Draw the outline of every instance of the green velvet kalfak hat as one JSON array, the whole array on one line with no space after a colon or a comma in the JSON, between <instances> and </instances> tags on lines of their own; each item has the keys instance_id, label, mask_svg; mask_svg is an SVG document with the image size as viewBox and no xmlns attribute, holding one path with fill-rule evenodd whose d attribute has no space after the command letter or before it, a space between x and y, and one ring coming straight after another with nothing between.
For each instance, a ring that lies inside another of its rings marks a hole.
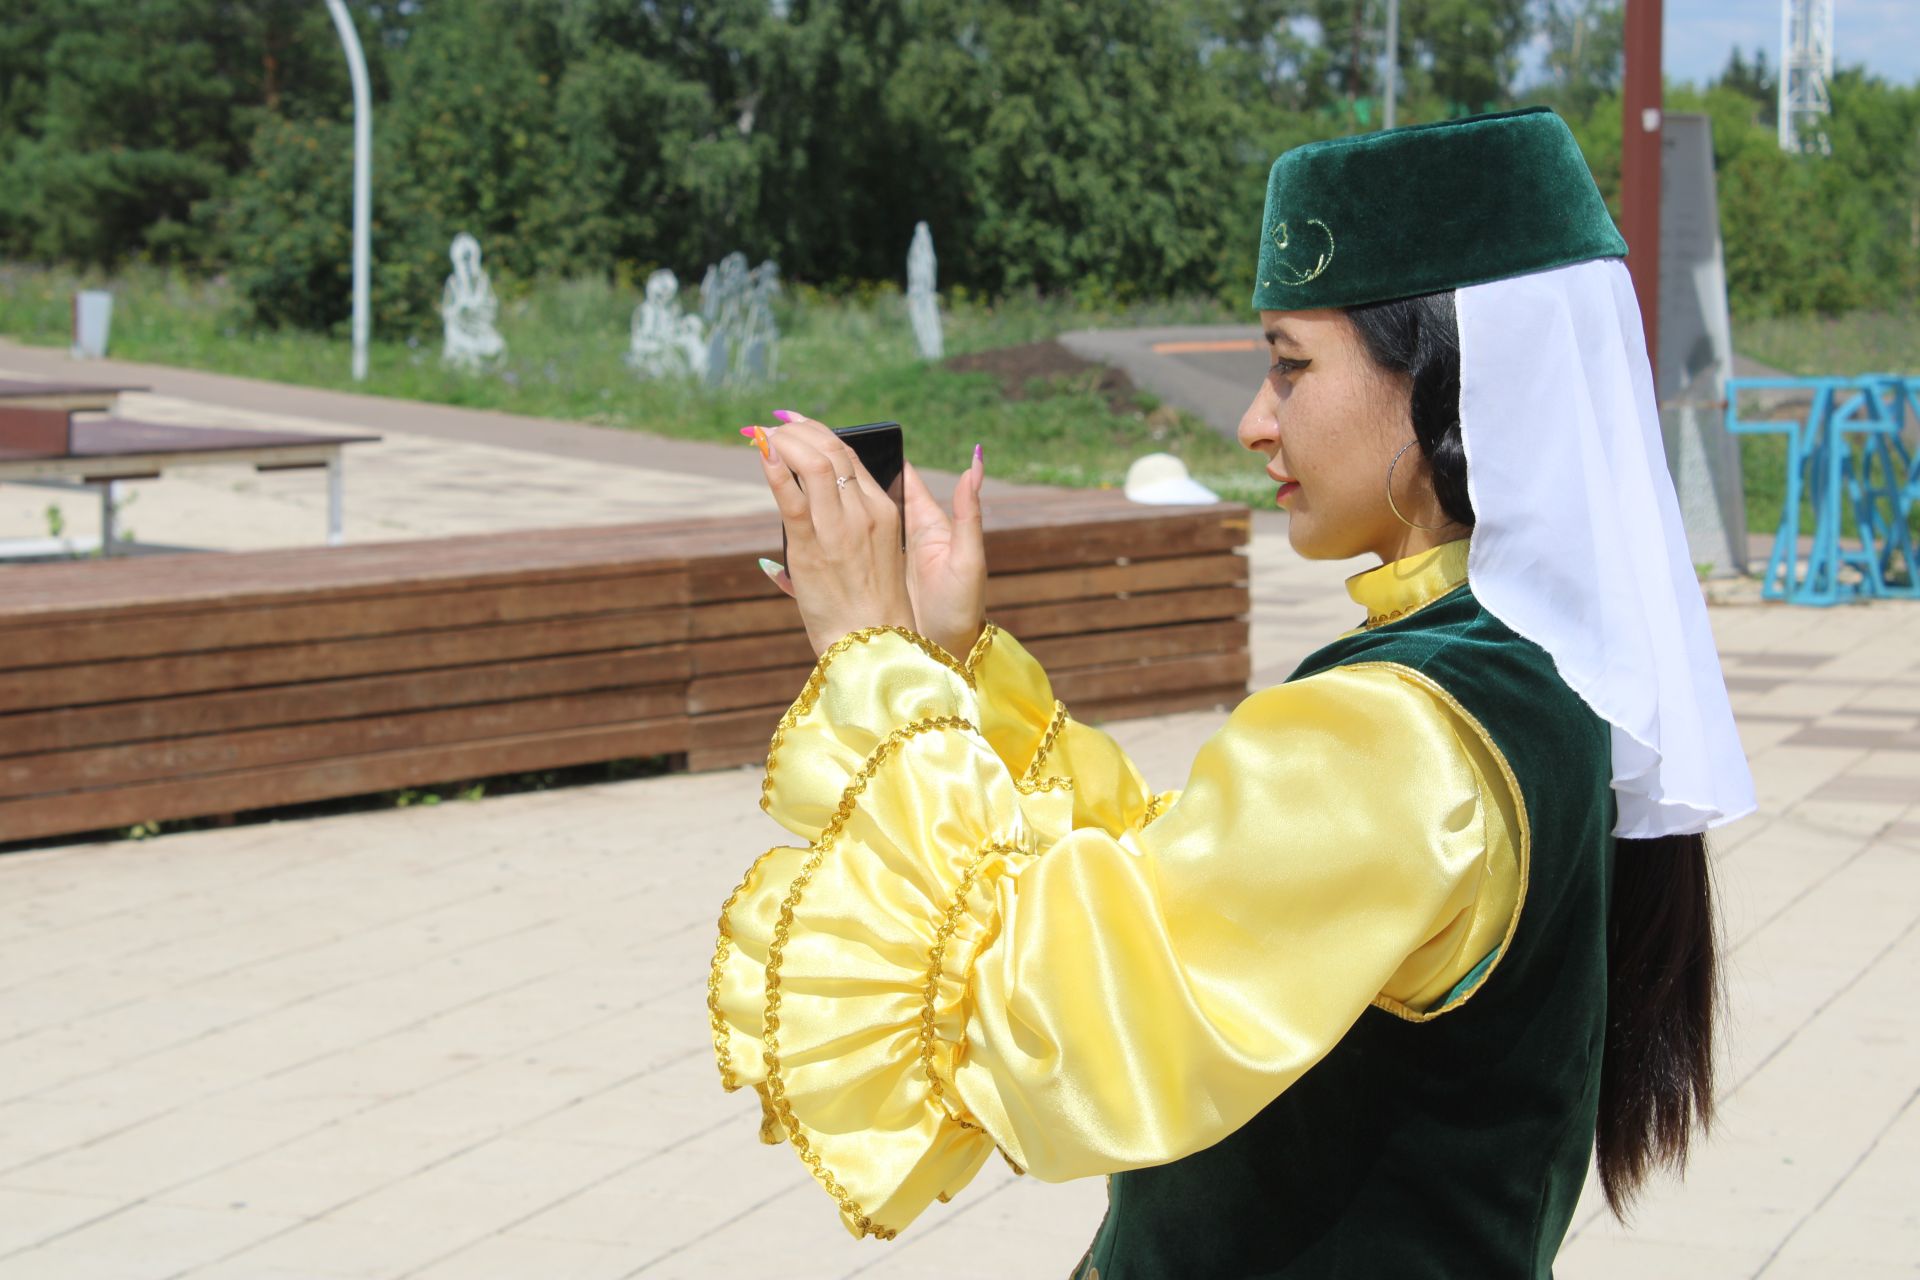
<instances>
[{"instance_id":1,"label":"green velvet kalfak hat","mask_svg":"<svg viewBox=\"0 0 1920 1280\"><path fill-rule=\"evenodd\" d=\"M1377 132L1305 145L1282 153L1270 170L1253 303L1255 310L1298 310L1349 306L1459 287L1627 253L1571 131L1551 109L1538 107Z\"/></svg>"}]
</instances>

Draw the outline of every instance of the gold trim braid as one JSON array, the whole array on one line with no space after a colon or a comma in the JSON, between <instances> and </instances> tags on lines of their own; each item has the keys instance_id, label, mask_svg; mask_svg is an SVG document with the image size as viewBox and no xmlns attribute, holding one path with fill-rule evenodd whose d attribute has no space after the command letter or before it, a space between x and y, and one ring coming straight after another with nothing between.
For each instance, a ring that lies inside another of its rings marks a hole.
<instances>
[{"instance_id":1,"label":"gold trim braid","mask_svg":"<svg viewBox=\"0 0 1920 1280\"><path fill-rule=\"evenodd\" d=\"M855 802L888 756L907 740L922 733L952 728L979 734L978 728L960 716L942 716L910 723L895 730L876 747L847 786L832 818L811 846L813 852L791 884L776 922L765 968L766 973L763 1052L767 1078L765 1091L795 1150L862 1235L871 1234L880 1239L893 1239L898 1233L873 1222L827 1168L802 1131L786 1096L779 1058L779 973L797 907L809 883L853 812Z\"/></svg>"},{"instance_id":2,"label":"gold trim braid","mask_svg":"<svg viewBox=\"0 0 1920 1280\"><path fill-rule=\"evenodd\" d=\"M882 634L895 634L921 649L925 654L961 677L970 690L976 687L973 673L935 642L910 630L892 625L883 625L855 630L838 639L820 655L802 690L777 723L771 736L761 788L760 808L770 810L774 771L777 756L787 730L813 708L824 685L828 668L833 660L856 644L864 644Z\"/></svg>"},{"instance_id":3,"label":"gold trim braid","mask_svg":"<svg viewBox=\"0 0 1920 1280\"><path fill-rule=\"evenodd\" d=\"M774 854L793 846L774 846L756 858L721 908L718 924L718 934L708 980L708 1003L717 1065L724 1091L733 1092L741 1086L734 1074L725 1019L719 1007L719 986L726 957L731 945L729 914L740 898L757 876L763 864Z\"/></svg>"},{"instance_id":4,"label":"gold trim braid","mask_svg":"<svg viewBox=\"0 0 1920 1280\"><path fill-rule=\"evenodd\" d=\"M979 871L992 853L1021 854L1032 852L1013 844L991 841L977 848L970 857L936 930L934 944L931 949L922 1005L919 1058L933 1099L941 1105L956 1122L967 1128L979 1130L981 1126L970 1120L953 1114L953 1109L946 1106L944 1087L934 1068L936 1002L946 948L959 923Z\"/></svg>"},{"instance_id":5,"label":"gold trim braid","mask_svg":"<svg viewBox=\"0 0 1920 1280\"><path fill-rule=\"evenodd\" d=\"M1448 691L1424 673L1400 663L1372 661L1348 664L1337 669L1350 671L1371 668L1387 669L1415 683L1439 699L1470 726L1497 764L1513 796L1518 824L1518 885L1515 905L1502 941L1491 963L1474 986L1451 1001L1423 1013L1383 995L1375 998L1371 1004L1407 1021L1422 1023L1458 1008L1486 985L1509 950L1525 904L1529 880L1530 856L1530 824L1524 795L1505 755L1479 720Z\"/></svg>"}]
</instances>

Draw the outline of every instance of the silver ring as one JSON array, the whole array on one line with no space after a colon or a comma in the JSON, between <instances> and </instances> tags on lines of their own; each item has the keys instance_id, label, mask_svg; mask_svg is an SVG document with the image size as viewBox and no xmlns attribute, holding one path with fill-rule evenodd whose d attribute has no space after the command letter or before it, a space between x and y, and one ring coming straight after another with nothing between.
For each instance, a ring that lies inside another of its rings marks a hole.
<instances>
[{"instance_id":1,"label":"silver ring","mask_svg":"<svg viewBox=\"0 0 1920 1280\"><path fill-rule=\"evenodd\" d=\"M852 477L849 475L836 475L836 485L838 489L844 490L845 486L851 481Z\"/></svg>"}]
</instances>

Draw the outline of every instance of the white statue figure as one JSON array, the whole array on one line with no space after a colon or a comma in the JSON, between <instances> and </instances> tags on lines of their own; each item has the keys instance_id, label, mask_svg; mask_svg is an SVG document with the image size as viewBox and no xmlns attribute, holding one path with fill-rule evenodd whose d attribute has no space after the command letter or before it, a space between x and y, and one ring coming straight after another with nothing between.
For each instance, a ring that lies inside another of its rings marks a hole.
<instances>
[{"instance_id":1,"label":"white statue figure","mask_svg":"<svg viewBox=\"0 0 1920 1280\"><path fill-rule=\"evenodd\" d=\"M707 356L706 379L708 386L732 385L773 376L777 362L778 331L771 310L771 297L779 291L778 266L770 260L749 271L744 253L733 252L708 269L702 283L701 309L707 325Z\"/></svg>"},{"instance_id":2,"label":"white statue figure","mask_svg":"<svg viewBox=\"0 0 1920 1280\"><path fill-rule=\"evenodd\" d=\"M441 307L444 331L443 364L474 371L505 353L505 342L494 327L499 305L482 264L479 242L470 234L462 231L453 239L450 251L453 271L444 284Z\"/></svg>"},{"instance_id":3,"label":"white statue figure","mask_svg":"<svg viewBox=\"0 0 1920 1280\"><path fill-rule=\"evenodd\" d=\"M701 316L682 312L678 297L678 281L672 270L655 270L647 280L644 298L634 311L631 324L630 349L624 359L636 371L648 377L685 376L703 377L706 373L708 352Z\"/></svg>"},{"instance_id":4,"label":"white statue figure","mask_svg":"<svg viewBox=\"0 0 1920 1280\"><path fill-rule=\"evenodd\" d=\"M758 381L775 377L777 369L778 329L772 310L772 298L780 292L778 266L771 260L765 260L749 274L738 371L745 379Z\"/></svg>"},{"instance_id":5,"label":"white statue figure","mask_svg":"<svg viewBox=\"0 0 1920 1280\"><path fill-rule=\"evenodd\" d=\"M924 220L916 225L908 257L908 307L911 322L922 357L929 360L937 360L943 355L943 337L936 290L936 262L929 226Z\"/></svg>"}]
</instances>

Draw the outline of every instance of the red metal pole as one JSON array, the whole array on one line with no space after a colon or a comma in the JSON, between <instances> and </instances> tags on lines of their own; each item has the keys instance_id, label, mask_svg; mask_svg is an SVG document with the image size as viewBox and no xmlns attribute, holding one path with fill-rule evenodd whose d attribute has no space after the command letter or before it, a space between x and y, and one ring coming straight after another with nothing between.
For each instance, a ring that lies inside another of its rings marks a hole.
<instances>
[{"instance_id":1,"label":"red metal pole","mask_svg":"<svg viewBox=\"0 0 1920 1280\"><path fill-rule=\"evenodd\" d=\"M1624 22L1624 72L1621 172L1622 233L1629 247L1627 262L1642 314L1648 351L1655 366L1657 386L1661 179L1662 64L1662 0L1626 0Z\"/></svg>"}]
</instances>

